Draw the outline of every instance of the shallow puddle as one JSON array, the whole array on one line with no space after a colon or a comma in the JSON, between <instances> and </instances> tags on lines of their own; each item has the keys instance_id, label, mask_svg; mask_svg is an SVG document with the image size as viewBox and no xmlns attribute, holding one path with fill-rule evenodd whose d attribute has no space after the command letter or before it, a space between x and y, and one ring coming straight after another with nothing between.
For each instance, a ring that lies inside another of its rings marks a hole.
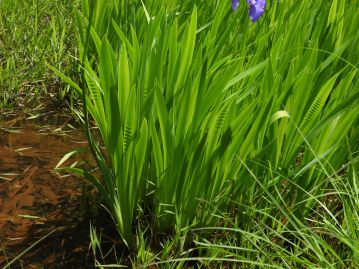
<instances>
[{"instance_id":1,"label":"shallow puddle","mask_svg":"<svg viewBox=\"0 0 359 269\"><path fill-rule=\"evenodd\" d=\"M19 259L12 268L89 268L89 264L86 260L88 249L89 222L85 220L80 220L79 204L82 196L83 180L69 175L59 175L52 170L65 154L75 148L86 147L85 138L80 128L72 128L66 119L47 115L47 119L40 117L36 119L27 120L22 117L9 117L0 121L0 267L4 266L13 258L35 242L49 233L53 232L47 239L37 245Z\"/></svg>"}]
</instances>

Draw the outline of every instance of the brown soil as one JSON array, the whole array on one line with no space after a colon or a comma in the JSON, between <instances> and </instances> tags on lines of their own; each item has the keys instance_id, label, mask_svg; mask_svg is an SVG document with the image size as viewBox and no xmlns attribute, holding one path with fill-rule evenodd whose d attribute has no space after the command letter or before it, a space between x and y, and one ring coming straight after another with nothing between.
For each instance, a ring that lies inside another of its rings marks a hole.
<instances>
[{"instance_id":1,"label":"brown soil","mask_svg":"<svg viewBox=\"0 0 359 269\"><path fill-rule=\"evenodd\" d=\"M71 129L66 123L66 119L61 119L47 115L47 119L42 116L35 120L26 120L22 117L11 116L6 119L0 117L0 267L4 266L19 254L38 240L51 233L47 238L35 246L20 258L11 268L92 268L93 262L91 253L89 249L89 222L80 211L80 203L84 183L81 179L68 175L62 175L55 173L53 169L65 154L75 148L86 147L85 138L82 134L81 129ZM41 125L35 125L41 120ZM46 125L49 121L52 125Z\"/></svg>"}]
</instances>

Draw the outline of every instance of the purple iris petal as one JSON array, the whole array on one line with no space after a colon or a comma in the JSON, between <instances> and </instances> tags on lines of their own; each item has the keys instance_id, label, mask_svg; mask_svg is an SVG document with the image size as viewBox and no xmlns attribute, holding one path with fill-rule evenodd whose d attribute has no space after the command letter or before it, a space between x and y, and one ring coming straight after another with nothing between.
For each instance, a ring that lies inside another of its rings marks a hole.
<instances>
[{"instance_id":1,"label":"purple iris petal","mask_svg":"<svg viewBox=\"0 0 359 269\"><path fill-rule=\"evenodd\" d=\"M239 2L239 0L232 0L232 8L234 11L238 8Z\"/></svg>"},{"instance_id":2,"label":"purple iris petal","mask_svg":"<svg viewBox=\"0 0 359 269\"><path fill-rule=\"evenodd\" d=\"M256 21L263 15L265 6L266 6L266 1L264 0L247 0L247 4L251 5L250 6L249 11L249 16L252 22L254 22Z\"/></svg>"}]
</instances>

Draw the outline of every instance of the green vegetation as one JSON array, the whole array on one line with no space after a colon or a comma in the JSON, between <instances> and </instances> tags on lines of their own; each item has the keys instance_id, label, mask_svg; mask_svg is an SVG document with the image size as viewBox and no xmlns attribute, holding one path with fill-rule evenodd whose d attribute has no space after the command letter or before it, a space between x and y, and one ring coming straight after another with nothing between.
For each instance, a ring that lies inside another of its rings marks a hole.
<instances>
[{"instance_id":1,"label":"green vegetation","mask_svg":"<svg viewBox=\"0 0 359 269\"><path fill-rule=\"evenodd\" d=\"M51 94L58 95L59 99L63 98L66 93L66 88L61 85L57 77L50 72L46 66L46 62L70 74L72 66L71 53L73 57L76 46L76 35L74 31L73 18L71 11L73 1L53 0L26 0L22 1L2 0L0 3L0 109L19 107L27 108L41 105L44 100L39 100L47 94Z\"/></svg>"},{"instance_id":2,"label":"green vegetation","mask_svg":"<svg viewBox=\"0 0 359 269\"><path fill-rule=\"evenodd\" d=\"M75 12L77 29L80 75L53 64L49 67L71 87L83 104L83 111L77 113L84 124L89 146L97 164L93 173L78 167L58 168L84 177L96 187L106 208L113 219L120 238L130 253L130 257L117 258L117 266L130 263L134 267L195 268L359 268L359 184L358 180L359 110L359 31L359 2L355 0L311 1L268 1L264 16L254 24L248 19L246 6L242 2L237 11L233 12L229 1L152 0L140 1L81 0ZM92 249L98 259L95 264L101 268L110 267L102 250L101 237L95 228L91 228ZM93 135L89 126L93 120L98 128L101 139ZM64 157L60 164L72 155L75 151Z\"/></svg>"}]
</instances>

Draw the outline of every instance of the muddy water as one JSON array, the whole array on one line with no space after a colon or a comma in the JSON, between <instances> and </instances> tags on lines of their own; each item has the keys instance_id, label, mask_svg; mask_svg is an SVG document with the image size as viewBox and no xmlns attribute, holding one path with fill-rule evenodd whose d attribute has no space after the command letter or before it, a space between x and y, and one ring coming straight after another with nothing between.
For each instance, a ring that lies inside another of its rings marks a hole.
<instances>
[{"instance_id":1,"label":"muddy water","mask_svg":"<svg viewBox=\"0 0 359 269\"><path fill-rule=\"evenodd\" d=\"M88 234L88 222L81 220L79 209L80 200L82 196L83 181L70 175L59 175L52 170L65 154L75 148L86 147L85 138L79 128L75 129L71 128L66 119L60 119L56 117L50 117L46 120L27 120L22 117L10 117L10 119L0 121L0 267L6 265L11 259L48 233L53 232L49 237L25 254L12 268L90 268L87 260ZM79 156L79 160L85 156Z\"/></svg>"}]
</instances>

